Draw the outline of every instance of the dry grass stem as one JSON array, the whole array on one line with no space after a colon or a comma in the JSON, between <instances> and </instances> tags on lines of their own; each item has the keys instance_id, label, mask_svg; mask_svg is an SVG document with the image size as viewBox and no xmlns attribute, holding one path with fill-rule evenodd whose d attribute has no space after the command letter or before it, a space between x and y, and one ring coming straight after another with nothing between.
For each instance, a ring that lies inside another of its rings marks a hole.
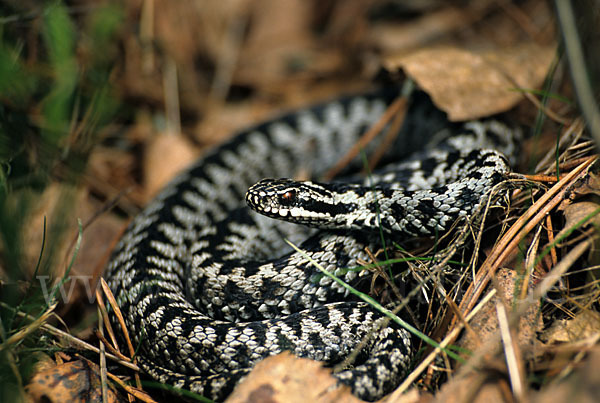
<instances>
[{"instance_id":1,"label":"dry grass stem","mask_svg":"<svg viewBox=\"0 0 600 403\"><path fill-rule=\"evenodd\" d=\"M324 180L328 181L333 179L357 156L359 152L367 146L384 128L406 105L407 100L403 97L399 97L393 102L389 106L381 117L353 146L330 170L325 173Z\"/></svg>"}]
</instances>

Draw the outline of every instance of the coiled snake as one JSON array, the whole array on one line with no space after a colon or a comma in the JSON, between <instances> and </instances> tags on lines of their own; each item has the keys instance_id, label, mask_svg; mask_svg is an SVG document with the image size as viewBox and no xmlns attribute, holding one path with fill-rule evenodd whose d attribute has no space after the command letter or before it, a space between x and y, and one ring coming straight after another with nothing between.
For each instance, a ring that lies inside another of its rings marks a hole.
<instances>
[{"instance_id":1,"label":"coiled snake","mask_svg":"<svg viewBox=\"0 0 600 403\"><path fill-rule=\"evenodd\" d=\"M195 391L216 400L224 399L259 360L286 350L331 365L341 362L382 321L382 315L365 303L354 301L343 287L323 276L302 255L289 249L283 240L292 239L310 257L347 282L358 282L365 273L340 269L357 266L368 257L364 249L378 250L381 246L379 228L395 239L429 236L443 233L461 217L469 217L485 200L491 188L504 179L509 171L506 155L515 154L514 130L499 122L490 120L432 127L442 114L432 108L424 95L413 95L405 123L388 155L388 164L365 180L355 177L329 184L283 180L259 181L266 177L293 177L302 169L317 178L351 148L365 129L378 120L398 91L388 90L375 94L351 97L292 113L243 132L210 153L167 186L130 225L113 254L106 275L123 314L142 369L156 380ZM405 330L393 324L378 330L359 355L354 365L334 375L343 383L350 385L355 395L368 400L374 400L395 388L408 368L411 357L411 339ZM324 229L315 232L282 219ZM252 208L278 221L251 212L245 205L244 198ZM417 150L421 150L403 162L396 162Z\"/></svg>"}]
</instances>

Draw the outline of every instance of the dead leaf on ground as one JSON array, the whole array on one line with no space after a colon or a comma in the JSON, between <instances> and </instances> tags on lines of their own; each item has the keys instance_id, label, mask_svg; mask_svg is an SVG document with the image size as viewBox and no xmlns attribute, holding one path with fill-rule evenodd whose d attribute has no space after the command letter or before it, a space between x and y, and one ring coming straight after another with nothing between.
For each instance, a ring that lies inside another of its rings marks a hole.
<instances>
[{"instance_id":1,"label":"dead leaf on ground","mask_svg":"<svg viewBox=\"0 0 600 403\"><path fill-rule=\"evenodd\" d=\"M148 201L170 180L178 173L189 166L198 156L196 151L188 139L183 136L172 133L162 133L152 138L147 147L144 158L144 192Z\"/></svg>"},{"instance_id":2,"label":"dead leaf on ground","mask_svg":"<svg viewBox=\"0 0 600 403\"><path fill-rule=\"evenodd\" d=\"M563 231L556 235L557 238L561 236L563 232L569 230L585 219L588 218L582 226L586 227L591 224L596 225L600 225L600 215L590 217L600 206L596 201L581 201L580 202L570 203L562 209L566 220Z\"/></svg>"},{"instance_id":3,"label":"dead leaf on ground","mask_svg":"<svg viewBox=\"0 0 600 403\"><path fill-rule=\"evenodd\" d=\"M99 367L86 361L80 360L54 366L41 371L34 375L26 390L31 399L36 402L79 402L102 401ZM107 402L116 402L121 401L111 383L108 383L108 390Z\"/></svg>"},{"instance_id":4,"label":"dead leaf on ground","mask_svg":"<svg viewBox=\"0 0 600 403\"><path fill-rule=\"evenodd\" d=\"M40 196L28 220L25 245L29 246L26 250L27 267L33 271L40 253L43 238L52 235L61 242L53 245L54 252L51 278L46 274L38 274L33 281L41 287L43 292L47 293L57 280L63 277L74 256L75 258L69 274L69 280L59 287L58 301L62 304L58 311L62 317L75 306L78 314L82 313L82 306L93 303L95 282L106 263L107 258L115 240L124 227L124 220L112 214L95 215L105 206L88 193L88 189L53 182ZM84 226L80 247L75 255L78 232L78 218ZM51 233L53 227L62 229L60 234ZM47 222L45 235L42 227L45 217ZM68 215L58 216L57 211L66 211Z\"/></svg>"},{"instance_id":5,"label":"dead leaf on ground","mask_svg":"<svg viewBox=\"0 0 600 403\"><path fill-rule=\"evenodd\" d=\"M236 81L268 86L287 77L290 73L290 67L297 63L299 68L314 58L313 41L310 35L311 11L310 3L300 0L264 0L254 4L252 11L252 29L243 47L240 51L236 72ZM292 14L296 18L287 18Z\"/></svg>"},{"instance_id":6,"label":"dead leaf on ground","mask_svg":"<svg viewBox=\"0 0 600 403\"><path fill-rule=\"evenodd\" d=\"M425 14L422 17L413 19L402 24L394 23L383 23L375 25L368 33L371 41L388 52L398 52L413 48L421 47L432 41L445 35L449 35L455 31L461 29L475 18L479 18L479 12L475 16L471 9L460 8L451 5Z\"/></svg>"},{"instance_id":7,"label":"dead leaf on ground","mask_svg":"<svg viewBox=\"0 0 600 403\"><path fill-rule=\"evenodd\" d=\"M469 376L449 382L443 385L441 390L436 395L434 401L437 403L459 403L463 402L480 403L505 403L513 400L509 385L507 385L506 380L491 372L487 373L484 371L473 371ZM497 379L491 382L490 379Z\"/></svg>"},{"instance_id":8,"label":"dead leaf on ground","mask_svg":"<svg viewBox=\"0 0 600 403\"><path fill-rule=\"evenodd\" d=\"M494 335L498 330L498 320L496 312L496 297L486 304L482 310L471 320L470 327L475 332L465 332L464 337L458 340L459 346L470 351L476 350L480 344ZM521 317L519 323L518 341L520 346L526 346L531 344L535 339L536 332L541 331L543 324L539 312L539 300L527 310L526 314ZM510 269L499 269L496 275L498 282L505 294L503 298L506 301L514 301L516 296L520 291L519 286L522 285L522 281L514 270ZM530 283L530 291L534 288Z\"/></svg>"},{"instance_id":9,"label":"dead leaf on ground","mask_svg":"<svg viewBox=\"0 0 600 403\"><path fill-rule=\"evenodd\" d=\"M506 378L502 375L506 372L506 361L503 355L498 355L487 360L484 368L471 368L468 359L464 366L470 370L463 376L449 380L435 397L435 401L448 403L453 402L504 402L513 400ZM456 343L462 349L475 352L499 332L499 328L496 302L498 297L494 297L470 322L470 326L473 332L465 332L464 336ZM543 323L539 314L539 302L531 306L519 321L517 337L519 346L524 347L522 351L530 351L525 347L529 347L536 341L535 334L542 329ZM522 282L517 273L511 269L501 269L496 273L497 283L504 294L502 299L511 303L520 292L519 286Z\"/></svg>"},{"instance_id":10,"label":"dead leaf on ground","mask_svg":"<svg viewBox=\"0 0 600 403\"><path fill-rule=\"evenodd\" d=\"M584 182L579 184L576 188L573 188L573 196L578 195L576 196L585 195L593 195L600 196L600 177L597 173L589 172L586 176Z\"/></svg>"},{"instance_id":11,"label":"dead leaf on ground","mask_svg":"<svg viewBox=\"0 0 600 403\"><path fill-rule=\"evenodd\" d=\"M600 348L596 347L589 353L588 358L574 370L574 372L560 382L556 383L547 384L545 388L531 396L530 401L535 403L550 402L573 402L590 403L598 401L598 385L600 385Z\"/></svg>"},{"instance_id":12,"label":"dead leaf on ground","mask_svg":"<svg viewBox=\"0 0 600 403\"><path fill-rule=\"evenodd\" d=\"M516 105L523 98L522 93L515 88L528 90L538 88L545 78L555 53L555 46L540 46L533 44L524 44L513 48L482 52L472 51L450 47L441 47L425 49L397 57L389 57L382 63L390 71L395 71L401 68L424 90L431 96L436 106L446 112L450 121L461 121L479 118L506 111Z\"/></svg>"},{"instance_id":13,"label":"dead leaf on ground","mask_svg":"<svg viewBox=\"0 0 600 403\"><path fill-rule=\"evenodd\" d=\"M573 319L565 320L556 320L549 329L542 334L541 338L549 343L571 343L579 341L600 333L600 313L586 309L577 314Z\"/></svg>"},{"instance_id":14,"label":"dead leaf on ground","mask_svg":"<svg viewBox=\"0 0 600 403\"><path fill-rule=\"evenodd\" d=\"M560 239L576 227L580 230L587 230L592 225L596 227L600 226L600 214L598 214L599 205L597 196L583 196L588 200L584 200L573 202L567 199L565 199L559 209L562 210L565 217L565 224L559 233L555 235L555 239ZM596 265L600 263L600 254L597 247L599 242L595 238L594 243L595 247L591 248L588 257L589 264ZM589 280L594 282L594 279Z\"/></svg>"},{"instance_id":15,"label":"dead leaf on ground","mask_svg":"<svg viewBox=\"0 0 600 403\"><path fill-rule=\"evenodd\" d=\"M287 352L271 357L258 363L250 374L234 391L226 401L228 403L255 402L261 401L297 403L304 402L331 402L352 403L363 402L351 394L349 388L345 386L337 387L337 380L331 374L331 370L322 367L321 363L313 360L298 358Z\"/></svg>"},{"instance_id":16,"label":"dead leaf on ground","mask_svg":"<svg viewBox=\"0 0 600 403\"><path fill-rule=\"evenodd\" d=\"M72 236L77 230L77 218L81 217L80 212L86 207L87 199L86 189L74 187L68 184L53 182L41 194L37 195L35 203L28 218L27 225L25 225L25 238L23 243L26 247L25 253L26 261L26 267L33 273L40 255L44 239L52 233L53 228L68 228L64 232L60 232L51 239L55 242L52 246L57 264L54 268L53 274L58 277L63 275L72 252L71 246ZM69 212L69 216L64 216L65 210ZM44 232L44 221L46 221L46 227Z\"/></svg>"}]
</instances>

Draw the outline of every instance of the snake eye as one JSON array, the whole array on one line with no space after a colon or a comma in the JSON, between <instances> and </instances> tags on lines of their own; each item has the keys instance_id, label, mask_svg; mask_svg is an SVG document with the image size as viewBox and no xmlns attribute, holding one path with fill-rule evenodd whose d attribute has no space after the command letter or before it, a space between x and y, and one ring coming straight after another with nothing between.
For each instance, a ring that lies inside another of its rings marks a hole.
<instances>
[{"instance_id":1,"label":"snake eye","mask_svg":"<svg viewBox=\"0 0 600 403\"><path fill-rule=\"evenodd\" d=\"M295 200L296 198L296 192L292 190L289 190L279 196L279 201L282 205L287 206L291 205Z\"/></svg>"}]
</instances>

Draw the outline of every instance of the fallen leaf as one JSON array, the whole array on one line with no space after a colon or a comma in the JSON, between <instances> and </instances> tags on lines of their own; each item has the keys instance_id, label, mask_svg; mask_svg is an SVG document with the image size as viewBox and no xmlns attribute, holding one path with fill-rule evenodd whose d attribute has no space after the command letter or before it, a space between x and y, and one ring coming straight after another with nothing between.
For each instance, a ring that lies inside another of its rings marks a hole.
<instances>
[{"instance_id":1,"label":"fallen leaf","mask_svg":"<svg viewBox=\"0 0 600 403\"><path fill-rule=\"evenodd\" d=\"M154 137L147 147L144 158L144 190L148 201L160 190L164 187L166 183L185 168L189 166L197 157L195 150L191 143L183 136L170 133L164 133Z\"/></svg>"},{"instance_id":2,"label":"fallen leaf","mask_svg":"<svg viewBox=\"0 0 600 403\"><path fill-rule=\"evenodd\" d=\"M422 17L412 19L401 24L394 22L375 24L369 32L369 39L383 49L388 53L405 51L409 49L419 48L425 46L438 38L448 35L457 30L464 29L465 25L469 24L476 16L471 9L467 8L455 7L451 5L426 13Z\"/></svg>"},{"instance_id":3,"label":"fallen leaf","mask_svg":"<svg viewBox=\"0 0 600 403\"><path fill-rule=\"evenodd\" d=\"M337 386L337 380L331 374L331 370L322 367L321 363L313 360L298 358L287 352L270 357L258 363L248 376L234 391L226 401L228 403L257 402L285 402L290 403L299 402L331 402L354 403L362 401L350 394L350 389L346 386Z\"/></svg>"},{"instance_id":4,"label":"fallen leaf","mask_svg":"<svg viewBox=\"0 0 600 403\"><path fill-rule=\"evenodd\" d=\"M73 186L65 183L53 182L38 196L28 218L23 243L26 247L26 258L27 266L33 273L45 238L49 242L53 242L52 249L57 264L53 266L53 276L58 277L63 276L67 263L72 255L71 243L73 239L72 235L77 233L77 219L84 217L82 213L88 208L88 200L85 188ZM63 230L52 233L53 227ZM44 233L44 221L46 221L46 228ZM53 234L53 238L48 237Z\"/></svg>"},{"instance_id":5,"label":"fallen leaf","mask_svg":"<svg viewBox=\"0 0 600 403\"><path fill-rule=\"evenodd\" d=\"M421 391L416 386L400 394L393 392L379 401L379 402L392 403L431 403L433 400L433 395L427 392Z\"/></svg>"},{"instance_id":6,"label":"fallen leaf","mask_svg":"<svg viewBox=\"0 0 600 403\"><path fill-rule=\"evenodd\" d=\"M575 196L586 195L600 195L600 176L596 173L590 171L585 177L585 180L577 184L578 186L574 187L572 190L573 193L571 197Z\"/></svg>"},{"instance_id":7,"label":"fallen leaf","mask_svg":"<svg viewBox=\"0 0 600 403\"><path fill-rule=\"evenodd\" d=\"M464 336L458 342L461 348L473 351L480 345L480 341L485 341L498 331L498 320L496 312L496 297L484 306L482 310L470 321L470 327L475 332L465 332ZM518 341L520 346L525 346L531 344L535 339L536 332L541 330L543 326L539 313L539 300L529 308L526 313L519 321ZM510 269L499 269L496 275L500 286L504 292L504 301L515 301L515 294L521 291L515 286L523 284L515 271Z\"/></svg>"},{"instance_id":8,"label":"fallen leaf","mask_svg":"<svg viewBox=\"0 0 600 403\"><path fill-rule=\"evenodd\" d=\"M27 394L35 402L69 402L73 403L78 402L102 401L101 386L99 371L99 367L86 361L78 360L55 366L42 370L34 375L26 389ZM109 381L107 390L108 394L107 399L108 402L116 402L120 401L116 391Z\"/></svg>"},{"instance_id":9,"label":"fallen leaf","mask_svg":"<svg viewBox=\"0 0 600 403\"><path fill-rule=\"evenodd\" d=\"M599 333L600 331L600 313L586 309L577 314L573 319L565 320L556 320L548 330L541 335L542 340L546 341L549 343L559 343L576 342L587 338Z\"/></svg>"},{"instance_id":10,"label":"fallen leaf","mask_svg":"<svg viewBox=\"0 0 600 403\"><path fill-rule=\"evenodd\" d=\"M272 86L274 82L279 81L289 76L291 70L301 69L314 58L310 31L310 4L301 0L264 0L253 3L251 29L240 51L238 63L239 68L236 69L234 81L256 85ZM295 18L289 18L292 14Z\"/></svg>"},{"instance_id":11,"label":"fallen leaf","mask_svg":"<svg viewBox=\"0 0 600 403\"><path fill-rule=\"evenodd\" d=\"M566 221L563 230L556 235L557 238L563 235L564 231L568 231L586 218L588 218L581 227L586 227L592 224L597 226L600 225L600 214L590 217L593 213L597 211L600 206L596 201L580 201L579 202L571 203L563 207L563 211Z\"/></svg>"},{"instance_id":12,"label":"fallen leaf","mask_svg":"<svg viewBox=\"0 0 600 403\"><path fill-rule=\"evenodd\" d=\"M590 403L598 401L598 385L600 385L600 350L597 346L589 354L588 358L584 360L583 365L578 365L573 373L558 383L548 383L546 388L534 394L528 400L535 403L550 402L575 402Z\"/></svg>"},{"instance_id":13,"label":"fallen leaf","mask_svg":"<svg viewBox=\"0 0 600 403\"><path fill-rule=\"evenodd\" d=\"M551 46L542 47L534 44L525 44L513 48L483 52L472 51L450 47L428 48L397 57L390 57L384 60L384 65L390 72L402 68L408 76L415 80L418 85L431 96L436 106L446 112L450 121L464 121L488 116L506 111L516 105L524 96L515 88L530 89L538 88L544 80L555 53L555 48Z\"/></svg>"},{"instance_id":14,"label":"fallen leaf","mask_svg":"<svg viewBox=\"0 0 600 403\"><path fill-rule=\"evenodd\" d=\"M507 388L506 381L493 374L492 372L488 373L484 371L473 371L469 376L449 382L443 385L439 393L438 392L433 400L437 403L458 403L462 402L481 403L504 403L511 400L511 396L506 393ZM490 377L495 377L496 381L490 381Z\"/></svg>"}]
</instances>

